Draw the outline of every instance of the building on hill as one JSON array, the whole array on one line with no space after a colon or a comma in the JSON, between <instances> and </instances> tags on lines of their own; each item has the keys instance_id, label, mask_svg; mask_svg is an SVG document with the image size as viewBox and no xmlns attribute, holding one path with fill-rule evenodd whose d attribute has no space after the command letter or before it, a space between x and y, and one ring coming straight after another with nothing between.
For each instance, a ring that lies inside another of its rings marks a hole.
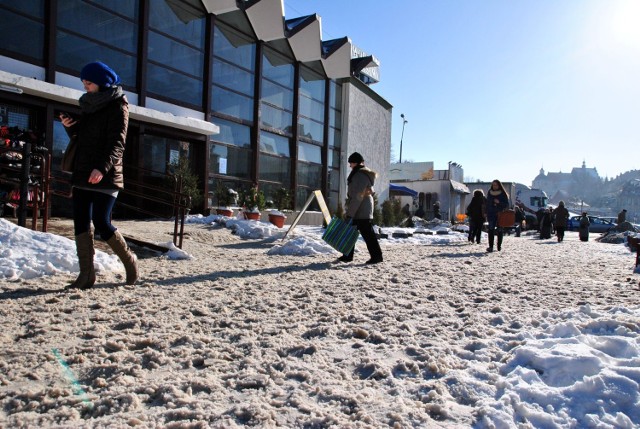
<instances>
[{"instance_id":1,"label":"building on hill","mask_svg":"<svg viewBox=\"0 0 640 429\"><path fill-rule=\"evenodd\" d=\"M564 196L575 199L588 201L599 197L602 191L602 186L603 182L598 173L596 168L586 168L586 164L583 160L582 166L573 168L570 173L554 172L545 173L541 167L539 175L532 181L533 187L541 189L548 195L554 197L560 190Z\"/></svg>"},{"instance_id":2,"label":"building on hill","mask_svg":"<svg viewBox=\"0 0 640 429\"><path fill-rule=\"evenodd\" d=\"M627 209L627 221L637 223L640 219L640 179L632 179L625 183L617 197L617 207L614 209L618 212L623 209Z\"/></svg>"}]
</instances>

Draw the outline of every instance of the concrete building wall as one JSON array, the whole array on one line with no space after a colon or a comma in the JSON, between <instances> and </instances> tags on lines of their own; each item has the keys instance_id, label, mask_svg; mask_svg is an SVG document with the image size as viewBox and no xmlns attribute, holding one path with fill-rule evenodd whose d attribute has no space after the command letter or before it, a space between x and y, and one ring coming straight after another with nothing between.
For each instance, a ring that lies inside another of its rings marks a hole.
<instances>
[{"instance_id":1,"label":"concrete building wall","mask_svg":"<svg viewBox=\"0 0 640 429\"><path fill-rule=\"evenodd\" d=\"M350 171L347 162L348 156L355 151L362 154L365 160L365 165L378 173L375 185L375 190L380 204L389 198L389 171L391 148L391 120L392 108L390 104L378 97L371 97L376 94L363 84L352 79L350 84L344 84L345 92L344 127L347 131L346 139L343 143L342 153L344 161L341 172L344 179L341 191L341 200L343 204L346 197L346 179Z\"/></svg>"},{"instance_id":2,"label":"concrete building wall","mask_svg":"<svg viewBox=\"0 0 640 429\"><path fill-rule=\"evenodd\" d=\"M465 213L466 207L470 201L470 196L452 191L450 181L446 180L424 180L420 181L406 181L401 184L420 193L433 194L437 194L437 200L440 204L440 209L443 220L453 220L457 214ZM412 197L401 197L401 204L403 205L412 201ZM426 207L425 210L428 214L427 218L431 219L431 215L433 207Z\"/></svg>"}]
</instances>

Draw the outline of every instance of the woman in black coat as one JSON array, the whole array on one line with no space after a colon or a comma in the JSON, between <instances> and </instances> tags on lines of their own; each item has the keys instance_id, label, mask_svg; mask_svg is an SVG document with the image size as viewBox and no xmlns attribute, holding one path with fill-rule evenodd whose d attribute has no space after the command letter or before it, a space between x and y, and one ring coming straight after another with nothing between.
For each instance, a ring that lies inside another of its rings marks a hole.
<instances>
[{"instance_id":1,"label":"woman in black coat","mask_svg":"<svg viewBox=\"0 0 640 429\"><path fill-rule=\"evenodd\" d=\"M583 212L581 217L579 221L579 237L581 241L585 241L585 242L589 240L589 233L590 221L586 212Z\"/></svg>"},{"instance_id":2,"label":"woman in black coat","mask_svg":"<svg viewBox=\"0 0 640 429\"><path fill-rule=\"evenodd\" d=\"M503 239L503 229L497 226L497 221L498 213L508 208L509 206L509 197L504 187L498 179L492 181L492 185L487 195L487 202L486 207L488 227L488 235L489 247L487 248L487 252L493 252L494 240L494 236L497 235L497 250L500 251Z\"/></svg>"},{"instance_id":3,"label":"woman in black coat","mask_svg":"<svg viewBox=\"0 0 640 429\"><path fill-rule=\"evenodd\" d=\"M480 244L482 228L486 218L486 199L482 190L479 189L475 190L471 201L467 208L466 213L469 218L469 240L472 244L475 240L476 244Z\"/></svg>"},{"instance_id":4,"label":"woman in black coat","mask_svg":"<svg viewBox=\"0 0 640 429\"><path fill-rule=\"evenodd\" d=\"M137 259L118 230L111 223L111 213L119 191L123 188L123 156L129 120L128 104L120 83L119 76L106 64L99 62L88 63L82 70L80 76L86 92L80 97L79 102L82 113L80 117L74 118L62 113L60 119L70 137L75 140L77 146L72 168L72 195L75 239L80 269L79 277L67 288L88 289L94 285L96 278L94 266L94 238L91 226L107 243L124 264L127 284L134 284L138 278Z\"/></svg>"}]
</instances>

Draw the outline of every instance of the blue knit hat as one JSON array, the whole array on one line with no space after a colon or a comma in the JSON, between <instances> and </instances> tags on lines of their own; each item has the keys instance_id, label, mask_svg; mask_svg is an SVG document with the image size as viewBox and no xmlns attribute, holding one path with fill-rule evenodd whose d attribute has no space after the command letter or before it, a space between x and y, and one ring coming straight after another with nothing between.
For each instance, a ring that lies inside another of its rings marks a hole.
<instances>
[{"instance_id":1,"label":"blue knit hat","mask_svg":"<svg viewBox=\"0 0 640 429\"><path fill-rule=\"evenodd\" d=\"M101 62L93 62L84 66L80 74L81 80L86 80L95 84L101 87L106 88L116 85L120 83L120 79L116 72L107 65Z\"/></svg>"}]
</instances>

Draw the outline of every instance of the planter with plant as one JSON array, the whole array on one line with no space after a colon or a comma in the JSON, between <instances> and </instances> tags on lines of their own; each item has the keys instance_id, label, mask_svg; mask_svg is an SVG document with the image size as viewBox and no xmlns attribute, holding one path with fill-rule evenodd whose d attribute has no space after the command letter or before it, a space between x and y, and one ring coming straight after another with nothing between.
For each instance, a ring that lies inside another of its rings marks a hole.
<instances>
[{"instance_id":1,"label":"planter with plant","mask_svg":"<svg viewBox=\"0 0 640 429\"><path fill-rule=\"evenodd\" d=\"M236 192L229 188L227 186L223 181L219 180L216 185L215 194L217 201L216 214L229 217L233 216L233 211L230 206L235 202Z\"/></svg>"},{"instance_id":2,"label":"planter with plant","mask_svg":"<svg viewBox=\"0 0 640 429\"><path fill-rule=\"evenodd\" d=\"M261 215L260 211L264 209L266 204L264 193L258 189L257 185L254 185L248 189L243 190L240 194L240 205L246 218L252 220L259 220Z\"/></svg>"},{"instance_id":3,"label":"planter with plant","mask_svg":"<svg viewBox=\"0 0 640 429\"><path fill-rule=\"evenodd\" d=\"M282 187L275 191L273 198L273 202L276 208L275 210L271 210L268 217L270 222L279 228L283 228L286 216L282 211L290 209L291 199L291 194L289 189Z\"/></svg>"}]
</instances>

